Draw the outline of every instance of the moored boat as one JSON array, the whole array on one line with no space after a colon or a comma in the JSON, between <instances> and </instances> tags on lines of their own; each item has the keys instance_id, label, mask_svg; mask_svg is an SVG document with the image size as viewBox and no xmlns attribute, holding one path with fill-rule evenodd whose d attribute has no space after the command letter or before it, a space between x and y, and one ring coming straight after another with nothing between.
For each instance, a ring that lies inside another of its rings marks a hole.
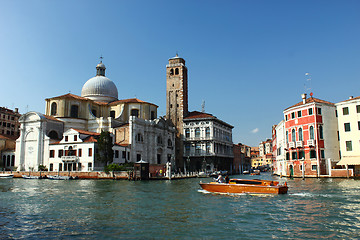
<instances>
[{"instance_id":1,"label":"moored boat","mask_svg":"<svg viewBox=\"0 0 360 240\"><path fill-rule=\"evenodd\" d=\"M216 182L204 183L200 182L201 188L209 192L220 193L246 193L267 194L286 194L288 190L287 183L281 184L277 181L266 180L252 179L230 179L229 183L220 183Z\"/></svg>"},{"instance_id":2,"label":"moored boat","mask_svg":"<svg viewBox=\"0 0 360 240\"><path fill-rule=\"evenodd\" d=\"M49 178L47 179L54 180L69 180L73 178L68 176L64 176L54 175L55 176L51 175L46 176Z\"/></svg>"},{"instance_id":3,"label":"moored boat","mask_svg":"<svg viewBox=\"0 0 360 240\"><path fill-rule=\"evenodd\" d=\"M40 177L38 176L24 175L22 175L22 178L27 179L40 179Z\"/></svg>"},{"instance_id":4,"label":"moored boat","mask_svg":"<svg viewBox=\"0 0 360 240\"><path fill-rule=\"evenodd\" d=\"M13 178L14 175L12 174L0 173L0 178Z\"/></svg>"}]
</instances>

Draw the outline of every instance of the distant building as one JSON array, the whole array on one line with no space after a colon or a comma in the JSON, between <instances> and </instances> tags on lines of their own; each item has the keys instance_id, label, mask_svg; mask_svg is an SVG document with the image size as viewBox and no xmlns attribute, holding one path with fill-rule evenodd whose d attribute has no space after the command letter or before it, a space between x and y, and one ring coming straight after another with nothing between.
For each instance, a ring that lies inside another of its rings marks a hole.
<instances>
[{"instance_id":1,"label":"distant building","mask_svg":"<svg viewBox=\"0 0 360 240\"><path fill-rule=\"evenodd\" d=\"M273 173L277 175L283 176L284 175L285 176L287 172L286 173L287 161L286 163L285 149L287 149L287 144L285 140L285 122L283 119L280 123L275 126L273 126L273 154L274 158L273 165Z\"/></svg>"},{"instance_id":2,"label":"distant building","mask_svg":"<svg viewBox=\"0 0 360 240\"><path fill-rule=\"evenodd\" d=\"M251 147L239 143L233 145L234 158L233 165L233 173L241 173L244 171L249 171L251 168Z\"/></svg>"},{"instance_id":3,"label":"distant building","mask_svg":"<svg viewBox=\"0 0 360 240\"><path fill-rule=\"evenodd\" d=\"M18 138L20 134L19 127L20 129L19 119L21 115L18 111L18 108L15 108L15 111L8 109L9 108L0 107L0 135L7 137L14 140Z\"/></svg>"},{"instance_id":4,"label":"distant building","mask_svg":"<svg viewBox=\"0 0 360 240\"><path fill-rule=\"evenodd\" d=\"M184 119L183 127L184 131L183 133L184 139L183 139L185 148L184 151L184 157L186 162L192 171L195 170L224 170L231 171L233 162L233 154L232 131L233 126L224 122L210 114L201 112L193 111L188 114Z\"/></svg>"},{"instance_id":5,"label":"distant building","mask_svg":"<svg viewBox=\"0 0 360 240\"><path fill-rule=\"evenodd\" d=\"M348 168L353 169L355 176L360 176L360 97L351 97L347 100L343 101L336 104L338 125L338 135L340 147L341 160L338 165L346 166Z\"/></svg>"}]
</instances>

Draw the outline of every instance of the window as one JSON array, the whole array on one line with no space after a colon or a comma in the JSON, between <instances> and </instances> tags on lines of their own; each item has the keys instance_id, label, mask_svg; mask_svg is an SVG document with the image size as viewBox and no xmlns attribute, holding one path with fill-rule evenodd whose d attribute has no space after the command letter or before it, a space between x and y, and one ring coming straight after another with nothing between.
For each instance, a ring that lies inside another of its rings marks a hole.
<instances>
[{"instance_id":1,"label":"window","mask_svg":"<svg viewBox=\"0 0 360 240\"><path fill-rule=\"evenodd\" d=\"M302 116L302 112L300 111L297 112L298 118Z\"/></svg>"},{"instance_id":2,"label":"window","mask_svg":"<svg viewBox=\"0 0 360 240\"><path fill-rule=\"evenodd\" d=\"M151 120L155 119L156 118L155 113L154 111L151 111Z\"/></svg>"},{"instance_id":3,"label":"window","mask_svg":"<svg viewBox=\"0 0 360 240\"><path fill-rule=\"evenodd\" d=\"M310 126L310 139L312 139L313 141L314 137L314 127L312 126Z\"/></svg>"},{"instance_id":4,"label":"window","mask_svg":"<svg viewBox=\"0 0 360 240\"><path fill-rule=\"evenodd\" d=\"M196 154L200 154L201 150L201 145L197 143L196 142L195 148L195 152Z\"/></svg>"},{"instance_id":5,"label":"window","mask_svg":"<svg viewBox=\"0 0 360 240\"><path fill-rule=\"evenodd\" d=\"M157 143L158 145L162 145L163 143L162 138L163 137L159 136L157 138Z\"/></svg>"},{"instance_id":6,"label":"window","mask_svg":"<svg viewBox=\"0 0 360 240\"><path fill-rule=\"evenodd\" d=\"M293 129L292 132L292 137L291 141L293 142L296 141L296 136L295 129Z\"/></svg>"},{"instance_id":7,"label":"window","mask_svg":"<svg viewBox=\"0 0 360 240\"><path fill-rule=\"evenodd\" d=\"M125 159L126 159L126 151L122 151L122 158Z\"/></svg>"},{"instance_id":8,"label":"window","mask_svg":"<svg viewBox=\"0 0 360 240\"><path fill-rule=\"evenodd\" d=\"M94 149L90 148L88 150L88 156L90 156L91 158L92 154L93 150Z\"/></svg>"},{"instance_id":9,"label":"window","mask_svg":"<svg viewBox=\"0 0 360 240\"><path fill-rule=\"evenodd\" d=\"M311 159L316 158L316 151L314 150L310 150L310 157Z\"/></svg>"},{"instance_id":10,"label":"window","mask_svg":"<svg viewBox=\"0 0 360 240\"><path fill-rule=\"evenodd\" d=\"M313 110L314 109L310 108L308 110L308 115L313 115Z\"/></svg>"},{"instance_id":11,"label":"window","mask_svg":"<svg viewBox=\"0 0 360 240\"><path fill-rule=\"evenodd\" d=\"M51 105L51 115L56 115L57 113L57 105L54 101Z\"/></svg>"},{"instance_id":12,"label":"window","mask_svg":"<svg viewBox=\"0 0 360 240\"><path fill-rule=\"evenodd\" d=\"M357 105L356 108L357 113L360 113L360 105Z\"/></svg>"},{"instance_id":13,"label":"window","mask_svg":"<svg viewBox=\"0 0 360 240\"><path fill-rule=\"evenodd\" d=\"M170 69L170 75L174 75L174 70L172 69Z\"/></svg>"},{"instance_id":14,"label":"window","mask_svg":"<svg viewBox=\"0 0 360 240\"><path fill-rule=\"evenodd\" d=\"M77 135L74 135L74 141L77 141Z\"/></svg>"},{"instance_id":15,"label":"window","mask_svg":"<svg viewBox=\"0 0 360 240\"><path fill-rule=\"evenodd\" d=\"M344 126L345 132L349 132L350 130L350 123L344 123Z\"/></svg>"},{"instance_id":16,"label":"window","mask_svg":"<svg viewBox=\"0 0 360 240\"><path fill-rule=\"evenodd\" d=\"M139 142L143 142L143 137L141 133L138 133L136 136L136 141Z\"/></svg>"},{"instance_id":17,"label":"window","mask_svg":"<svg viewBox=\"0 0 360 240\"><path fill-rule=\"evenodd\" d=\"M324 160L325 156L325 151L324 150L320 150L321 155L321 159L322 157Z\"/></svg>"},{"instance_id":18,"label":"window","mask_svg":"<svg viewBox=\"0 0 360 240\"><path fill-rule=\"evenodd\" d=\"M59 171L62 171L62 163L59 163Z\"/></svg>"},{"instance_id":19,"label":"window","mask_svg":"<svg viewBox=\"0 0 360 240\"><path fill-rule=\"evenodd\" d=\"M196 128L195 131L195 137L200 137L200 128Z\"/></svg>"},{"instance_id":20,"label":"window","mask_svg":"<svg viewBox=\"0 0 360 240\"><path fill-rule=\"evenodd\" d=\"M178 75L179 73L179 69L177 67L175 70L175 75Z\"/></svg>"},{"instance_id":21,"label":"window","mask_svg":"<svg viewBox=\"0 0 360 240\"><path fill-rule=\"evenodd\" d=\"M339 131L337 131L337 136L339 142L340 140L340 138Z\"/></svg>"},{"instance_id":22,"label":"window","mask_svg":"<svg viewBox=\"0 0 360 240\"><path fill-rule=\"evenodd\" d=\"M352 151L352 141L346 141L346 151Z\"/></svg>"},{"instance_id":23,"label":"window","mask_svg":"<svg viewBox=\"0 0 360 240\"><path fill-rule=\"evenodd\" d=\"M97 112L96 109L92 109L92 112L93 116L97 117L95 116L97 116Z\"/></svg>"},{"instance_id":24,"label":"window","mask_svg":"<svg viewBox=\"0 0 360 240\"><path fill-rule=\"evenodd\" d=\"M291 118L294 119L295 117L295 112L292 112L291 114Z\"/></svg>"},{"instance_id":25,"label":"window","mask_svg":"<svg viewBox=\"0 0 360 240\"><path fill-rule=\"evenodd\" d=\"M301 127L299 130L299 141L303 141L303 132Z\"/></svg>"},{"instance_id":26,"label":"window","mask_svg":"<svg viewBox=\"0 0 360 240\"><path fill-rule=\"evenodd\" d=\"M137 161L141 161L141 154L137 154Z\"/></svg>"},{"instance_id":27,"label":"window","mask_svg":"<svg viewBox=\"0 0 360 240\"><path fill-rule=\"evenodd\" d=\"M110 111L110 116L111 118L115 118L115 111Z\"/></svg>"},{"instance_id":28,"label":"window","mask_svg":"<svg viewBox=\"0 0 360 240\"><path fill-rule=\"evenodd\" d=\"M63 150L58 150L58 156L60 159L63 155Z\"/></svg>"},{"instance_id":29,"label":"window","mask_svg":"<svg viewBox=\"0 0 360 240\"><path fill-rule=\"evenodd\" d=\"M54 150L50 150L50 158L54 158L55 154L55 151Z\"/></svg>"},{"instance_id":30,"label":"window","mask_svg":"<svg viewBox=\"0 0 360 240\"><path fill-rule=\"evenodd\" d=\"M286 131L286 143L290 142L288 141L289 137L288 134L289 136L288 131Z\"/></svg>"},{"instance_id":31,"label":"window","mask_svg":"<svg viewBox=\"0 0 360 240\"><path fill-rule=\"evenodd\" d=\"M71 106L70 117L73 118L78 118L78 106L77 105L73 105Z\"/></svg>"},{"instance_id":32,"label":"window","mask_svg":"<svg viewBox=\"0 0 360 240\"><path fill-rule=\"evenodd\" d=\"M205 131L206 131L206 137L210 137L210 128L208 126Z\"/></svg>"},{"instance_id":33,"label":"window","mask_svg":"<svg viewBox=\"0 0 360 240\"><path fill-rule=\"evenodd\" d=\"M335 116L338 117L338 113L336 109L335 112Z\"/></svg>"},{"instance_id":34,"label":"window","mask_svg":"<svg viewBox=\"0 0 360 240\"><path fill-rule=\"evenodd\" d=\"M49 169L49 171L53 171L53 163L51 163Z\"/></svg>"},{"instance_id":35,"label":"window","mask_svg":"<svg viewBox=\"0 0 360 240\"><path fill-rule=\"evenodd\" d=\"M317 169L317 165L311 165L311 167L312 171L316 171Z\"/></svg>"},{"instance_id":36,"label":"window","mask_svg":"<svg viewBox=\"0 0 360 240\"><path fill-rule=\"evenodd\" d=\"M345 107L341 110L343 110L343 115L349 115L349 111L348 107Z\"/></svg>"},{"instance_id":37,"label":"window","mask_svg":"<svg viewBox=\"0 0 360 240\"><path fill-rule=\"evenodd\" d=\"M297 152L292 152L292 160L297 159L298 159L297 156Z\"/></svg>"},{"instance_id":38,"label":"window","mask_svg":"<svg viewBox=\"0 0 360 240\"><path fill-rule=\"evenodd\" d=\"M172 143L171 139L168 139L168 147L171 148L172 147Z\"/></svg>"},{"instance_id":39,"label":"window","mask_svg":"<svg viewBox=\"0 0 360 240\"><path fill-rule=\"evenodd\" d=\"M157 154L157 164L161 164L161 154Z\"/></svg>"},{"instance_id":40,"label":"window","mask_svg":"<svg viewBox=\"0 0 360 240\"><path fill-rule=\"evenodd\" d=\"M81 157L82 155L82 149L79 149L78 152L78 156Z\"/></svg>"},{"instance_id":41,"label":"window","mask_svg":"<svg viewBox=\"0 0 360 240\"><path fill-rule=\"evenodd\" d=\"M92 163L88 163L88 171L92 171Z\"/></svg>"},{"instance_id":42,"label":"window","mask_svg":"<svg viewBox=\"0 0 360 240\"><path fill-rule=\"evenodd\" d=\"M287 121L288 120L288 116L286 114L285 116L285 120Z\"/></svg>"},{"instance_id":43,"label":"window","mask_svg":"<svg viewBox=\"0 0 360 240\"><path fill-rule=\"evenodd\" d=\"M65 142L68 142L68 136L65 136Z\"/></svg>"},{"instance_id":44,"label":"window","mask_svg":"<svg viewBox=\"0 0 360 240\"><path fill-rule=\"evenodd\" d=\"M358 121L358 130L360 130L360 121Z\"/></svg>"},{"instance_id":45,"label":"window","mask_svg":"<svg viewBox=\"0 0 360 240\"><path fill-rule=\"evenodd\" d=\"M321 126L319 126L319 138L322 139L323 139L323 127Z\"/></svg>"},{"instance_id":46,"label":"window","mask_svg":"<svg viewBox=\"0 0 360 240\"><path fill-rule=\"evenodd\" d=\"M115 158L119 158L119 151L117 150L113 151L115 152Z\"/></svg>"},{"instance_id":47,"label":"window","mask_svg":"<svg viewBox=\"0 0 360 240\"><path fill-rule=\"evenodd\" d=\"M305 158L305 154L304 151L299 151L299 159L304 159Z\"/></svg>"},{"instance_id":48,"label":"window","mask_svg":"<svg viewBox=\"0 0 360 240\"><path fill-rule=\"evenodd\" d=\"M188 138L190 137L190 129L186 128L185 131L185 137Z\"/></svg>"},{"instance_id":49,"label":"window","mask_svg":"<svg viewBox=\"0 0 360 240\"><path fill-rule=\"evenodd\" d=\"M139 117L139 110L137 109L132 109L131 112L131 116Z\"/></svg>"},{"instance_id":50,"label":"window","mask_svg":"<svg viewBox=\"0 0 360 240\"><path fill-rule=\"evenodd\" d=\"M191 145L187 144L185 146L185 151L186 155L189 155L190 153L190 146Z\"/></svg>"},{"instance_id":51,"label":"window","mask_svg":"<svg viewBox=\"0 0 360 240\"><path fill-rule=\"evenodd\" d=\"M317 108L318 113L317 111L318 115L320 115L322 114L322 112L321 108Z\"/></svg>"},{"instance_id":52,"label":"window","mask_svg":"<svg viewBox=\"0 0 360 240\"><path fill-rule=\"evenodd\" d=\"M211 144L210 143L206 143L206 153L210 153L211 148Z\"/></svg>"}]
</instances>

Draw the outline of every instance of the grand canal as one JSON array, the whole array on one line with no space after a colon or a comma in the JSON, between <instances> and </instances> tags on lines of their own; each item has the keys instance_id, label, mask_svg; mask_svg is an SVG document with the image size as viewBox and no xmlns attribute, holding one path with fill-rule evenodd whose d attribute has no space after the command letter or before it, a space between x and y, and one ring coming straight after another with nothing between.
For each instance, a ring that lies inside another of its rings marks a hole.
<instances>
[{"instance_id":1,"label":"grand canal","mask_svg":"<svg viewBox=\"0 0 360 240\"><path fill-rule=\"evenodd\" d=\"M198 184L200 179L193 178L184 180L131 182L129 181L93 180L57 181L46 180L0 179L0 239L313 239L317 238L334 239L360 239L360 180L344 179L286 179L289 186L289 194L276 196L254 195L224 195L205 193L201 191ZM268 173L259 176L264 179L278 179ZM247 179L252 176L240 176ZM206 182L211 179L201 179Z\"/></svg>"}]
</instances>

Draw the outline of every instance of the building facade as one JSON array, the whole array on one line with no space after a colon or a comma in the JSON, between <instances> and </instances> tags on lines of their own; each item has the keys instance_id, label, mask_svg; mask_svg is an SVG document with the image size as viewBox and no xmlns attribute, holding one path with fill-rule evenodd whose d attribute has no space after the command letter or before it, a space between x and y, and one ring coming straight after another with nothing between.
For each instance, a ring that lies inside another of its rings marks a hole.
<instances>
[{"instance_id":1,"label":"building facade","mask_svg":"<svg viewBox=\"0 0 360 240\"><path fill-rule=\"evenodd\" d=\"M96 76L88 80L83 86L81 96L67 94L46 99L45 114L30 112L20 118L21 126L21 134L17 141L16 150L16 159L15 164L18 170L38 170L39 165L43 165L50 169L50 146L55 147L65 143L64 147L70 147L68 143L62 142L67 137L63 134L70 134L69 130L84 131L91 133L101 133L101 131L107 131L114 135L115 147L126 147L126 150L117 150L127 152L124 161L134 162L140 159L152 163L159 163L164 164L168 161L174 161L175 149L170 147L154 147L159 136L166 142L175 143L175 129L170 122L162 118L157 118L157 105L140 100L136 98L130 99L118 100L118 92L115 84L105 76L105 66L101 61L96 67ZM84 171L89 169L98 170L103 166L97 166L94 159L90 168L83 156L75 155L75 162L71 162L72 169ZM66 159L62 156L57 158L58 162L52 162L52 169L55 171L60 169L60 162L63 170L65 165L68 171L69 164ZM96 142L80 142L80 136L77 141L70 144L94 145L92 149L96 150ZM114 163L123 162L114 155ZM52 149L56 155L60 149ZM155 148L156 154L149 151ZM54 144L60 140L60 144Z\"/></svg>"},{"instance_id":2,"label":"building facade","mask_svg":"<svg viewBox=\"0 0 360 240\"><path fill-rule=\"evenodd\" d=\"M340 149L341 161L337 164L348 168L353 169L355 176L360 176L360 97L351 97L347 100L343 101L336 104L338 125L338 134Z\"/></svg>"},{"instance_id":3,"label":"building facade","mask_svg":"<svg viewBox=\"0 0 360 240\"><path fill-rule=\"evenodd\" d=\"M18 108L15 108L15 111L12 110L7 108L1 107L0 108L0 135L7 137L14 140L18 138L20 134L20 126L19 119L21 115L18 111Z\"/></svg>"},{"instance_id":4,"label":"building facade","mask_svg":"<svg viewBox=\"0 0 360 240\"><path fill-rule=\"evenodd\" d=\"M232 126L224 122L212 115L207 113L192 111L184 119L183 127L184 155L185 161L188 169L195 171L201 170L206 171L223 170L232 171L233 167L233 159Z\"/></svg>"},{"instance_id":5,"label":"building facade","mask_svg":"<svg viewBox=\"0 0 360 240\"><path fill-rule=\"evenodd\" d=\"M317 177L321 175L328 175L331 170L339 160L339 148L337 136L337 132L338 128L334 104L330 102L311 97L306 99L306 94L302 94L302 101L284 110L285 132L285 143L286 176L292 176Z\"/></svg>"}]
</instances>

